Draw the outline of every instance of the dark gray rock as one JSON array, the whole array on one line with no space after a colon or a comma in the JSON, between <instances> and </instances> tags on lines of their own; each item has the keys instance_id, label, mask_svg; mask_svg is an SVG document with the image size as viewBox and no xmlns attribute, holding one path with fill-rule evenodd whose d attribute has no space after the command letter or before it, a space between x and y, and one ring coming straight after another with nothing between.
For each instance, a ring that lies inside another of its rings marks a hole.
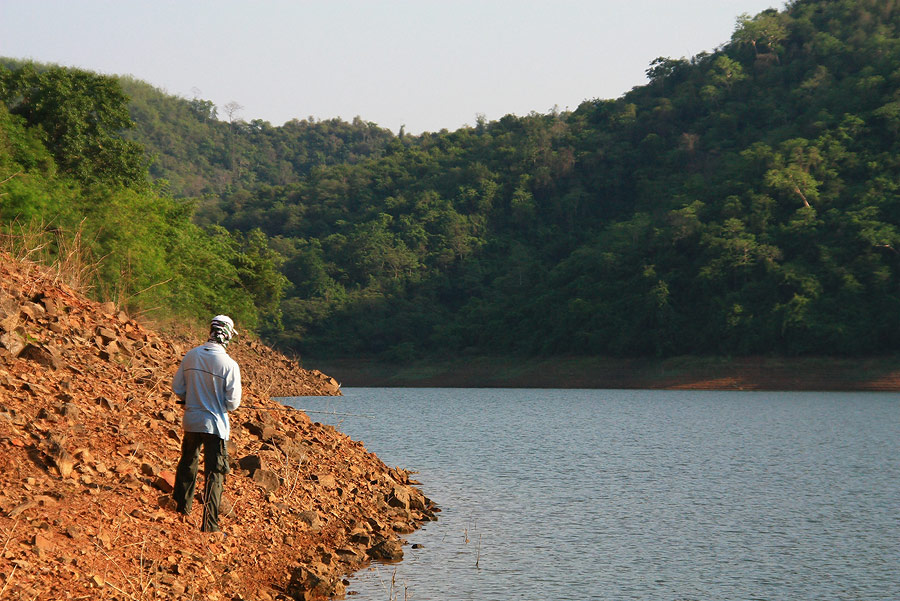
<instances>
[{"instance_id":1,"label":"dark gray rock","mask_svg":"<svg viewBox=\"0 0 900 601\"><path fill-rule=\"evenodd\" d=\"M269 492L276 492L281 485L281 481L277 474L268 470L262 469L258 469L252 474L252 479L256 482L260 484L263 488Z\"/></svg>"},{"instance_id":2,"label":"dark gray rock","mask_svg":"<svg viewBox=\"0 0 900 601\"><path fill-rule=\"evenodd\" d=\"M252 476L255 472L263 467L261 456L253 454L245 456L239 459L237 462L239 469L246 471Z\"/></svg>"},{"instance_id":3,"label":"dark gray rock","mask_svg":"<svg viewBox=\"0 0 900 601\"><path fill-rule=\"evenodd\" d=\"M321 529L321 520L318 513L313 510L307 510L299 513L297 517L300 521L305 523L310 526L311 529L315 531Z\"/></svg>"},{"instance_id":4,"label":"dark gray rock","mask_svg":"<svg viewBox=\"0 0 900 601\"><path fill-rule=\"evenodd\" d=\"M375 545L371 548L367 550L367 554L375 560L389 562L402 560L403 556L402 544L396 540L385 539Z\"/></svg>"}]
</instances>

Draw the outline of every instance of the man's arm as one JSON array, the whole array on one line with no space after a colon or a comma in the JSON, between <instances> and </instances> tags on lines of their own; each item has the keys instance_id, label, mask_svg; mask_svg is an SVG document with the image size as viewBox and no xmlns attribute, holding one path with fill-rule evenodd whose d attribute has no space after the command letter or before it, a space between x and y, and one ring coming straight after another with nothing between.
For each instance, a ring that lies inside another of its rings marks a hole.
<instances>
[{"instance_id":1,"label":"man's arm","mask_svg":"<svg viewBox=\"0 0 900 601\"><path fill-rule=\"evenodd\" d=\"M227 373L225 381L225 406L227 411L235 411L240 405L242 393L240 370L236 362L232 369Z\"/></svg>"},{"instance_id":2,"label":"man's arm","mask_svg":"<svg viewBox=\"0 0 900 601\"><path fill-rule=\"evenodd\" d=\"M185 400L186 390L186 384L183 367L183 362L182 362L172 380L171 386L174 393L182 402Z\"/></svg>"}]
</instances>

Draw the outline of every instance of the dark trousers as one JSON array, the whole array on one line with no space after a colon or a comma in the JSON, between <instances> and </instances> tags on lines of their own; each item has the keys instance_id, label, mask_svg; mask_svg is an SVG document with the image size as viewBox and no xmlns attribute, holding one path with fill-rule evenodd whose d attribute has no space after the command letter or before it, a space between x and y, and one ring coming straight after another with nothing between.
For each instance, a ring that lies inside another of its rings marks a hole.
<instances>
[{"instance_id":1,"label":"dark trousers","mask_svg":"<svg viewBox=\"0 0 900 601\"><path fill-rule=\"evenodd\" d=\"M203 498L204 508L202 530L208 532L219 531L218 516L225 475L229 471L226 442L214 434L190 432L184 432L181 457L176 470L176 477L173 495L179 512L186 514L190 513L194 499L200 451L202 445L204 458L204 476L205 482Z\"/></svg>"}]
</instances>

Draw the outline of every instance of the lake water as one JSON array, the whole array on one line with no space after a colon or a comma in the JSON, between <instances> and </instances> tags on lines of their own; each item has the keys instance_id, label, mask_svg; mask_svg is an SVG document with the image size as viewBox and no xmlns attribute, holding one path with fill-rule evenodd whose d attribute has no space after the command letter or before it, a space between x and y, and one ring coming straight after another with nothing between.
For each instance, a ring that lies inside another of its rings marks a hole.
<instances>
[{"instance_id":1,"label":"lake water","mask_svg":"<svg viewBox=\"0 0 900 601\"><path fill-rule=\"evenodd\" d=\"M312 414L320 422L334 424L390 465L416 470L423 491L442 508L438 521L407 537L404 561L395 565L377 565L354 576L348 589L358 600L662 600L899 600L900 596L900 407L897 395L865 393L802 393L588 390L348 388L342 397L297 398L288 403L313 411L367 414L374 418Z\"/></svg>"}]
</instances>

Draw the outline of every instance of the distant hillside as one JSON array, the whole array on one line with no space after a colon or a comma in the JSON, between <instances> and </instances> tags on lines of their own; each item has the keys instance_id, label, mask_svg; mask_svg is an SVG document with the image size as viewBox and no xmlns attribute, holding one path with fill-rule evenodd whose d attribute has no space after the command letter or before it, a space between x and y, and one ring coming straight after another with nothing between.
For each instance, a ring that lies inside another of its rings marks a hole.
<instances>
[{"instance_id":1,"label":"distant hillside","mask_svg":"<svg viewBox=\"0 0 900 601\"><path fill-rule=\"evenodd\" d=\"M572 112L511 116L452 131L398 137L367 122L300 122L274 127L264 123L222 122L209 102L172 99L134 83L131 113L139 121L135 136L157 156L156 175L166 175L174 197L216 193L196 205L194 223L219 226L266 244L288 283L275 311L271 294L265 318L267 340L309 356L347 357L374 356L389 361L460 356L644 356L781 354L862 356L894 352L900 333L900 216L898 132L900 128L900 4L878 0L795 0L784 10L742 16L721 48L687 59L659 58L648 67L649 82L618 99L587 101Z\"/></svg>"},{"instance_id":2,"label":"distant hillside","mask_svg":"<svg viewBox=\"0 0 900 601\"><path fill-rule=\"evenodd\" d=\"M306 176L316 167L341 163L354 163L380 154L384 146L393 136L392 132L357 118L351 123L336 119L320 121L310 120L293 120L279 127L262 120L247 122L239 119L237 107L218 108L210 101L197 98L189 100L169 95L145 83L130 77L121 77L120 82L124 91L130 98L129 111L137 126L125 135L142 145L153 160L150 166L151 176L168 180L171 192L181 196L197 196L220 193L233 188L252 188L261 184L290 184ZM225 120L229 111L233 120Z\"/></svg>"},{"instance_id":3,"label":"distant hillside","mask_svg":"<svg viewBox=\"0 0 900 601\"><path fill-rule=\"evenodd\" d=\"M127 98L116 79L77 69L0 59L0 248L15 250L15 254L65 266L63 276L90 290L96 299L110 301L130 311L178 320L208 319L212 314L229 313L248 330L280 329L280 302L286 281L278 271L280 257L270 250L263 232L231 233L221 228L202 229L192 222L196 201L175 197L150 178L144 147L122 136L131 125Z\"/></svg>"},{"instance_id":4,"label":"distant hillside","mask_svg":"<svg viewBox=\"0 0 900 601\"><path fill-rule=\"evenodd\" d=\"M833 354L854 356L891 352L900 336L898 150L900 59L900 6L890 1L794 1L787 10L742 17L729 41L716 51L685 59L658 58L647 71L651 82L615 100L588 101L570 113L511 116L459 130L391 140L371 159L317 168L293 184L271 180L224 193L217 207L199 216L237 229L263 228L285 259L284 272L291 282L282 306L284 330L275 340L307 354L339 355L377 354L392 361L443 353L522 355Z\"/></svg>"}]
</instances>

